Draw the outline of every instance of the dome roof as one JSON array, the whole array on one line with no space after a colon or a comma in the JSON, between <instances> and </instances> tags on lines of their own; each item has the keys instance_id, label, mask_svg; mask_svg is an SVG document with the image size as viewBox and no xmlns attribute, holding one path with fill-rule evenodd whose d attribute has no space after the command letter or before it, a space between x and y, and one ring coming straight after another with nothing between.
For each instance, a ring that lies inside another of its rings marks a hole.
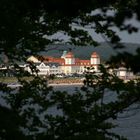
<instances>
[{"instance_id":1,"label":"dome roof","mask_svg":"<svg viewBox=\"0 0 140 140\"><path fill-rule=\"evenodd\" d=\"M67 58L73 58L74 56L72 52L68 52L65 56Z\"/></svg>"},{"instance_id":2,"label":"dome roof","mask_svg":"<svg viewBox=\"0 0 140 140\"><path fill-rule=\"evenodd\" d=\"M93 52L91 56L93 58L98 58L100 56L96 53L98 52Z\"/></svg>"},{"instance_id":3,"label":"dome roof","mask_svg":"<svg viewBox=\"0 0 140 140\"><path fill-rule=\"evenodd\" d=\"M65 58L65 57L67 53L67 51L63 51L63 53L61 57L61 58Z\"/></svg>"}]
</instances>

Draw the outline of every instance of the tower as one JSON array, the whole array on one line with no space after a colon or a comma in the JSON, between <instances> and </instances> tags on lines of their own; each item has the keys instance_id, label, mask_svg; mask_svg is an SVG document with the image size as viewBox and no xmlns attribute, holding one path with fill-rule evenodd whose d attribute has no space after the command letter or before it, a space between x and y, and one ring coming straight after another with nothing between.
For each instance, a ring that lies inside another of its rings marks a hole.
<instances>
[{"instance_id":1,"label":"tower","mask_svg":"<svg viewBox=\"0 0 140 140\"><path fill-rule=\"evenodd\" d=\"M65 57L67 53L66 49L64 52L63 50L63 53L61 57L61 58L65 58Z\"/></svg>"},{"instance_id":2,"label":"tower","mask_svg":"<svg viewBox=\"0 0 140 140\"><path fill-rule=\"evenodd\" d=\"M91 65L99 65L100 63L100 56L95 52L93 52L91 56L90 63L91 61Z\"/></svg>"},{"instance_id":3,"label":"tower","mask_svg":"<svg viewBox=\"0 0 140 140\"><path fill-rule=\"evenodd\" d=\"M66 64L70 65L75 64L75 59L73 53L71 51L69 52L65 55L65 64Z\"/></svg>"},{"instance_id":4,"label":"tower","mask_svg":"<svg viewBox=\"0 0 140 140\"><path fill-rule=\"evenodd\" d=\"M95 52L93 52L91 56L90 62L92 66L93 66L95 71L98 71L98 66L100 63L100 56Z\"/></svg>"},{"instance_id":5,"label":"tower","mask_svg":"<svg viewBox=\"0 0 140 140\"><path fill-rule=\"evenodd\" d=\"M75 63L75 59L73 54L70 50L65 56L64 60L65 58L65 72L66 74L70 74L73 73L74 69L73 66Z\"/></svg>"}]
</instances>

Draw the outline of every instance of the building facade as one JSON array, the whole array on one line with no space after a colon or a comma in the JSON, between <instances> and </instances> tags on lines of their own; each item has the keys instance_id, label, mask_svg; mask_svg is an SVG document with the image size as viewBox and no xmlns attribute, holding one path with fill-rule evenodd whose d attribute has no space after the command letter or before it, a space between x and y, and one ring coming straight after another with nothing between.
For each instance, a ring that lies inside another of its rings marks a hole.
<instances>
[{"instance_id":1,"label":"building facade","mask_svg":"<svg viewBox=\"0 0 140 140\"><path fill-rule=\"evenodd\" d=\"M59 74L62 73L66 75L75 74L73 73L82 74L86 71L87 67L93 67L95 72L97 72L99 71L98 67L100 63L100 56L95 52L92 53L89 60L82 59L78 58L75 58L74 54L70 51L68 52L64 51L64 52L60 58L57 58L49 56L43 56L41 57L42 59L31 56L32 57L28 58L28 61L32 61L34 63L38 63L42 64L36 67L40 70L39 74L44 74L40 71L44 71L45 69L44 75L49 74L54 74L51 70L50 63L53 63L57 70L55 70L55 74Z\"/></svg>"}]
</instances>

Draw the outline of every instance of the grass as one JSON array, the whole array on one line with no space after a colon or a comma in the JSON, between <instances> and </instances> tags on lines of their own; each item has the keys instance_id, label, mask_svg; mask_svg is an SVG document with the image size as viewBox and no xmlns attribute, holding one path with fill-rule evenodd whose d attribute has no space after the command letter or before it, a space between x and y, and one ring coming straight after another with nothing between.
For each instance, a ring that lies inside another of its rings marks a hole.
<instances>
[{"instance_id":1,"label":"grass","mask_svg":"<svg viewBox=\"0 0 140 140\"><path fill-rule=\"evenodd\" d=\"M14 83L18 82L18 79L15 77L0 77L0 82L5 83ZM23 77L23 79L29 81L33 79L33 77L29 76L31 77Z\"/></svg>"},{"instance_id":2,"label":"grass","mask_svg":"<svg viewBox=\"0 0 140 140\"><path fill-rule=\"evenodd\" d=\"M5 83L12 83L17 82L17 78L15 77L0 77L0 82Z\"/></svg>"},{"instance_id":3,"label":"grass","mask_svg":"<svg viewBox=\"0 0 140 140\"><path fill-rule=\"evenodd\" d=\"M80 79L82 78L78 78L68 77L66 78L54 78L53 80L49 80L50 83L78 83L82 81ZM14 83L18 82L18 79L15 77L0 77L0 82L5 83ZM23 77L23 79L29 81L33 79L33 77L31 76L29 77Z\"/></svg>"}]
</instances>

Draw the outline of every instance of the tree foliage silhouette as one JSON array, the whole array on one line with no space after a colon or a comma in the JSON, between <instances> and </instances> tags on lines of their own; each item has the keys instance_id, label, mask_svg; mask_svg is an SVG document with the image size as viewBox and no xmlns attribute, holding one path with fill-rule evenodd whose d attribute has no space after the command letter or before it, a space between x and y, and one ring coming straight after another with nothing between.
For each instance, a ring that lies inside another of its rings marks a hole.
<instances>
[{"instance_id":1,"label":"tree foliage silhouette","mask_svg":"<svg viewBox=\"0 0 140 140\"><path fill-rule=\"evenodd\" d=\"M18 70L18 75L16 72L15 74L22 86L14 89L9 88L6 84L1 83L1 97L6 103L6 107L1 104L0 111L1 116L0 121L2 125L0 127L0 139L4 140L15 139L27 139L41 140L45 139L54 140L94 139L98 140L109 140L114 138L124 140L125 138L110 131L114 126L110 119L117 119L118 113L122 113L125 109L139 101L140 97L139 93L140 89L140 81L138 80L125 83L114 74L110 74L103 66L100 65L101 75L97 75L89 70L86 75L86 79L81 90L76 90L75 93L71 94L59 91L54 91L52 87L47 86L46 80L40 78L35 76L32 81L27 81L22 78L26 73L15 64L15 69ZM132 25L125 25L124 20L133 18L134 13L139 21L140 19L140 4L138 0L118 0L112 1L88 0L84 1L76 0L67 1L61 0L23 0L19 1L15 0L0 0L0 7L1 10L0 15L0 53L3 57L1 59L2 63L16 63L16 61L26 61L27 57L35 54L46 49L46 46L50 44L63 43L67 43L77 45L96 45L99 43L88 33L87 29L92 29L103 35L112 46L117 47L121 47L119 36L109 27L117 27L121 30L125 30L130 33L137 32L138 29ZM135 59L139 58L139 50L137 56L126 57L129 58L122 61L132 64ZM105 96L110 91L114 96L115 100L106 101ZM67 42L61 38L52 36L58 33L60 33L68 37ZM134 71L138 72L139 64L138 62L138 66L131 65ZM109 10L114 14L107 14ZM5 62L5 58L8 60Z\"/></svg>"}]
</instances>

